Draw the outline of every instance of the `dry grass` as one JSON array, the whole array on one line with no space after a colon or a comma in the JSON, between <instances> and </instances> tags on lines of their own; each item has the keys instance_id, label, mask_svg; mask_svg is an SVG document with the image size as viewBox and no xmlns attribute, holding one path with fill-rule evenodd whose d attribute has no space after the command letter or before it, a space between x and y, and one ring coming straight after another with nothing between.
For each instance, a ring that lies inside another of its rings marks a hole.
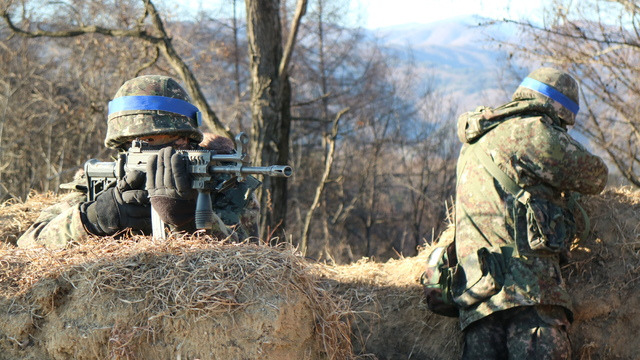
<instances>
[{"instance_id":1,"label":"dry grass","mask_svg":"<svg viewBox=\"0 0 640 360\"><path fill-rule=\"evenodd\" d=\"M198 234L174 237L162 242L139 236L118 239L110 237L98 238L62 250L32 249L20 249L7 245L0 246L0 296L15 297L25 294L39 280L50 277L63 278L74 287L90 283L94 298L100 297L102 293L119 294L121 302L144 305L144 312L148 321L161 317L169 317L191 313L197 318L214 316L221 313L232 312L259 301L265 293L286 294L292 291L300 292L308 298L308 304L315 318L318 345L324 350L330 359L347 359L352 357L349 320L351 314L347 303L318 285L317 271L291 248L284 246L277 248L254 244L218 242L207 236ZM127 358L127 345L131 339L145 332L139 329L114 327L111 348L112 354Z\"/></svg>"},{"instance_id":2,"label":"dry grass","mask_svg":"<svg viewBox=\"0 0 640 360\"><path fill-rule=\"evenodd\" d=\"M629 188L623 188L607 189L601 196L588 198L582 205L590 216L592 232L587 239L577 239L572 248L572 260L565 270L568 278L588 279L596 287L605 286L614 291L621 291L637 284L640 279L640 192Z\"/></svg>"},{"instance_id":3,"label":"dry grass","mask_svg":"<svg viewBox=\"0 0 640 360\"><path fill-rule=\"evenodd\" d=\"M365 258L348 265L319 266L336 293L347 299L354 314L352 325L352 337L356 352L374 354L382 359L420 358L429 359L440 359L455 358L459 353L461 339L457 319L443 317L430 313L423 300L423 289L419 283L419 279L426 263L429 246L414 257L395 259L382 263ZM442 242L453 241L453 226L440 236Z\"/></svg>"},{"instance_id":4,"label":"dry grass","mask_svg":"<svg viewBox=\"0 0 640 360\"><path fill-rule=\"evenodd\" d=\"M47 277L62 278L72 282L92 282L93 297L105 293L121 293L121 301L142 304L151 316L170 317L187 312L203 317L237 311L257 301L267 292L280 293L303 292L315 316L319 345L333 359L353 358L352 351L373 352L385 359L411 355L426 358L449 358L459 353L461 339L456 321L429 314L421 299L421 289L417 281L425 261L423 251L416 257L379 263L364 259L352 265L330 266L309 263L287 247L273 248L260 244L234 244L214 241L204 236L175 237L166 242L155 242L146 237L112 238L97 238L69 249L53 251L43 249L21 250L0 243L0 297L18 297L24 295L38 281ZM571 333L575 355L582 359L622 358L635 352L632 335L638 327L640 275L640 192L626 188L608 190L599 196L585 198L583 205L590 215L593 233L585 239L578 239L574 245L572 259L562 270L576 306L576 321ZM154 329L141 324L119 324L112 328L110 350L114 358L130 358L131 343L153 335ZM2 208L15 216L32 216L18 213L30 211L23 203ZM442 235L443 242L452 239L449 231Z\"/></svg>"},{"instance_id":5,"label":"dry grass","mask_svg":"<svg viewBox=\"0 0 640 360\"><path fill-rule=\"evenodd\" d=\"M6 201L0 205L0 243L7 243L15 245L18 238L36 219L42 209L57 202L59 198L51 192L43 194L32 193L26 202L13 199Z\"/></svg>"},{"instance_id":6,"label":"dry grass","mask_svg":"<svg viewBox=\"0 0 640 360\"><path fill-rule=\"evenodd\" d=\"M563 274L574 303L575 322L570 334L577 359L624 359L637 357L637 346L634 342L635 334L640 326L638 318L640 279L640 191L629 188L612 188L597 196L585 198L582 204L590 217L592 232L587 238L579 239L573 244L570 262L563 267Z\"/></svg>"}]
</instances>

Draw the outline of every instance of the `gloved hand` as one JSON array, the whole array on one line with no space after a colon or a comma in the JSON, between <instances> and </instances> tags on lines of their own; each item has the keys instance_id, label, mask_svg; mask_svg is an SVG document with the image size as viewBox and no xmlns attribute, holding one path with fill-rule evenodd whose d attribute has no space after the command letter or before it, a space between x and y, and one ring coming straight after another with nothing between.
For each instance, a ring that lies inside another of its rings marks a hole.
<instances>
[{"instance_id":1,"label":"gloved hand","mask_svg":"<svg viewBox=\"0 0 640 360\"><path fill-rule=\"evenodd\" d=\"M174 149L169 146L160 150L157 156L152 156L147 163L147 182L146 186L149 193L150 201L153 207L164 222L174 226L180 230L184 230L195 229L194 221L196 205L197 191L191 188L191 179L188 172L188 160L175 153Z\"/></svg>"},{"instance_id":2,"label":"gloved hand","mask_svg":"<svg viewBox=\"0 0 640 360\"><path fill-rule=\"evenodd\" d=\"M151 233L151 214L148 195L144 189L145 173L133 170L127 173L123 179L119 180L114 188L110 188L98 196L95 201L82 204L81 211L83 222L90 232L98 236L112 235L124 229L129 228L147 233Z\"/></svg>"}]
</instances>

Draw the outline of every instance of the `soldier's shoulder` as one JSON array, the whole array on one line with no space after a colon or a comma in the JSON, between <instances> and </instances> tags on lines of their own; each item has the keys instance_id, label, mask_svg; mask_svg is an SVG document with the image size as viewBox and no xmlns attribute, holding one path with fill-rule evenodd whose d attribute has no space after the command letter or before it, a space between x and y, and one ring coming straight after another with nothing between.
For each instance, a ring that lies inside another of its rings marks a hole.
<instances>
[{"instance_id":1,"label":"soldier's shoulder","mask_svg":"<svg viewBox=\"0 0 640 360\"><path fill-rule=\"evenodd\" d=\"M512 117L505 121L504 124L496 129L499 133L506 133L528 138L534 135L548 136L554 134L559 134L565 131L555 125L553 119L543 114L520 114Z\"/></svg>"}]
</instances>

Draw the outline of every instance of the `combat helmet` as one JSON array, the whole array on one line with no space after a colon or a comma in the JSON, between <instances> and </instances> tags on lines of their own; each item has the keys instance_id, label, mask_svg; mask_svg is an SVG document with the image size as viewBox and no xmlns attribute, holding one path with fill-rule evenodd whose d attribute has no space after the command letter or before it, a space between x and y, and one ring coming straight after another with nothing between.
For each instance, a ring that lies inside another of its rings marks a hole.
<instances>
[{"instance_id":1,"label":"combat helmet","mask_svg":"<svg viewBox=\"0 0 640 360\"><path fill-rule=\"evenodd\" d=\"M189 96L183 88L171 77L158 75L145 75L126 81L119 89L109 104L107 132L104 145L111 148L121 148L125 144L138 137L165 134L186 136L196 142L200 142L204 136L198 128L200 124L200 113L197 107L191 104Z\"/></svg>"},{"instance_id":2,"label":"combat helmet","mask_svg":"<svg viewBox=\"0 0 640 360\"><path fill-rule=\"evenodd\" d=\"M561 121L566 125L571 125L575 124L575 117L579 110L579 91L577 81L569 74L552 68L544 67L531 72L522 82L513 94L512 100L538 100L553 107Z\"/></svg>"}]
</instances>

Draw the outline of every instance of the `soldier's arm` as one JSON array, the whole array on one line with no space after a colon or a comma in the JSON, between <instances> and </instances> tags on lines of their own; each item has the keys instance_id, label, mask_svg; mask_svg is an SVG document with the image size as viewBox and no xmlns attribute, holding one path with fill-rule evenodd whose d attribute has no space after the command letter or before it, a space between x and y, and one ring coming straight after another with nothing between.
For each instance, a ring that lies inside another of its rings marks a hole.
<instances>
[{"instance_id":1,"label":"soldier's arm","mask_svg":"<svg viewBox=\"0 0 640 360\"><path fill-rule=\"evenodd\" d=\"M62 248L72 241L81 241L86 239L89 235L84 226L81 220L79 207L82 201L86 200L86 196L81 193L73 193L66 196L61 202L43 210L38 218L17 241L18 248L26 248L44 246L51 249Z\"/></svg>"},{"instance_id":2,"label":"soldier's arm","mask_svg":"<svg viewBox=\"0 0 640 360\"><path fill-rule=\"evenodd\" d=\"M606 185L608 170L603 160L589 152L565 131L540 121L535 135L532 139L524 154L519 155L523 166L533 173L541 181L557 189L565 191L573 191L585 194L596 194L601 192Z\"/></svg>"}]
</instances>

